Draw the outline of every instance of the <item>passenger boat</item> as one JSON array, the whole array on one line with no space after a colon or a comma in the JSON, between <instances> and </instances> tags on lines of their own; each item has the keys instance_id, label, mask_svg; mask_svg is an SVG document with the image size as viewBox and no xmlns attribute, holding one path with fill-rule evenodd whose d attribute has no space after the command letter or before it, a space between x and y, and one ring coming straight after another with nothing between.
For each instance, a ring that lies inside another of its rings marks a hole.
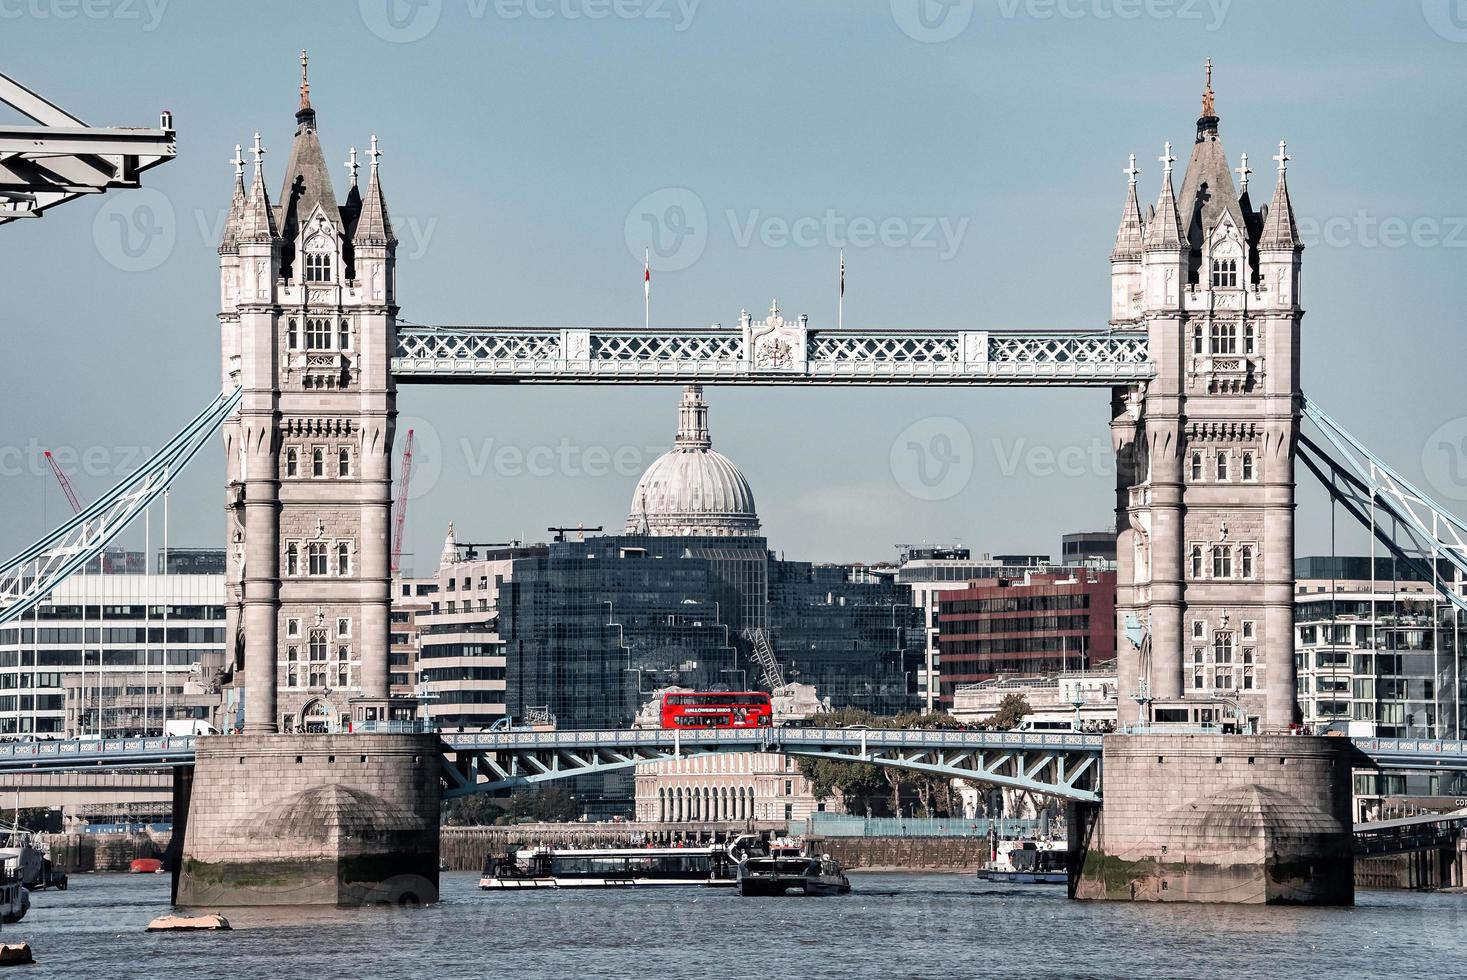
<instances>
[{"instance_id":1,"label":"passenger boat","mask_svg":"<svg viewBox=\"0 0 1467 980\"><path fill-rule=\"evenodd\" d=\"M18 868L9 863L0 866L0 921L7 923L15 923L24 917L30 906L29 891L23 886Z\"/></svg>"},{"instance_id":2,"label":"passenger boat","mask_svg":"<svg viewBox=\"0 0 1467 980\"><path fill-rule=\"evenodd\" d=\"M66 889L68 881L65 873L51 863L49 848L41 837L17 825L0 828L0 863L13 866L20 878L21 884L29 891L50 888Z\"/></svg>"},{"instance_id":3,"label":"passenger boat","mask_svg":"<svg viewBox=\"0 0 1467 980\"><path fill-rule=\"evenodd\" d=\"M550 888L613 888L655 886L732 886L736 879L736 864L725 844L700 847L665 847L586 849L559 849L542 847L509 851L502 858L488 857L479 884L482 890L504 890Z\"/></svg>"},{"instance_id":4,"label":"passenger boat","mask_svg":"<svg viewBox=\"0 0 1467 980\"><path fill-rule=\"evenodd\" d=\"M740 896L773 896L793 893L811 896L844 895L852 891L849 882L840 865L827 855L810 855L799 846L775 844L762 852L750 851L738 865L737 882Z\"/></svg>"},{"instance_id":5,"label":"passenger boat","mask_svg":"<svg viewBox=\"0 0 1467 980\"><path fill-rule=\"evenodd\" d=\"M1067 843L1062 840L1019 840L1008 839L996 841L993 858L976 872L980 880L1021 884L1068 884L1068 858Z\"/></svg>"}]
</instances>

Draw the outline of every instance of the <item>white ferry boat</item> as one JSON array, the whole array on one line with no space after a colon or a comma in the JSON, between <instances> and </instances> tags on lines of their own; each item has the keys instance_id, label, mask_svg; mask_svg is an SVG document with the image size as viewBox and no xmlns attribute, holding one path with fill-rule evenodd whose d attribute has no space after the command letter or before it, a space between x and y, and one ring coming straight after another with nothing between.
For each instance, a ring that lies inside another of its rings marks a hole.
<instances>
[{"instance_id":1,"label":"white ferry boat","mask_svg":"<svg viewBox=\"0 0 1467 980\"><path fill-rule=\"evenodd\" d=\"M1063 840L1026 840L1004 839L996 842L993 859L978 869L977 876L980 880L1021 884L1068 884L1067 862L1068 858L1067 842Z\"/></svg>"},{"instance_id":2,"label":"white ferry boat","mask_svg":"<svg viewBox=\"0 0 1467 980\"><path fill-rule=\"evenodd\" d=\"M732 886L736 882L737 866L726 845L712 846L574 849L540 847L511 851L499 858L490 857L486 861L478 887L484 890L507 890L549 888L614 888L656 886Z\"/></svg>"}]
</instances>

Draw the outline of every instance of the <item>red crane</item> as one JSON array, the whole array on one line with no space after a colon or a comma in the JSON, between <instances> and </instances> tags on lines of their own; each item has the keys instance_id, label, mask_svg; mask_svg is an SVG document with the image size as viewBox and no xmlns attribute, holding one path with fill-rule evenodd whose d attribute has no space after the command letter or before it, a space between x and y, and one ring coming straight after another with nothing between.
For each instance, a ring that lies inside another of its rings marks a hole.
<instances>
[{"instance_id":1,"label":"red crane","mask_svg":"<svg viewBox=\"0 0 1467 980\"><path fill-rule=\"evenodd\" d=\"M81 514L82 507L68 479L50 451L44 451L44 455L75 514Z\"/></svg>"},{"instance_id":2,"label":"red crane","mask_svg":"<svg viewBox=\"0 0 1467 980\"><path fill-rule=\"evenodd\" d=\"M396 575L400 569L400 561L404 540L405 521L408 498L408 491L411 471L414 430L409 429L406 436L400 470L400 482L394 510L394 526L391 556L391 572Z\"/></svg>"}]
</instances>

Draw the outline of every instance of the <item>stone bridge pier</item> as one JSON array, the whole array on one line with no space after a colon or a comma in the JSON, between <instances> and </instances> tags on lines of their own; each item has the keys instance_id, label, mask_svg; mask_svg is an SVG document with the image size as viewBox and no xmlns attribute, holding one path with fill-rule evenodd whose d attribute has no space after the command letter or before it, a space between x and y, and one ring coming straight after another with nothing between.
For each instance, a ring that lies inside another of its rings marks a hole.
<instances>
[{"instance_id":1,"label":"stone bridge pier","mask_svg":"<svg viewBox=\"0 0 1467 980\"><path fill-rule=\"evenodd\" d=\"M1350 774L1356 750L1347 739L1303 736L1220 736L1178 735L1107 736L1103 752L1105 788L1103 809L1075 804L1070 821L1071 897L1083 900L1162 901L1262 904L1350 905L1354 902L1353 823Z\"/></svg>"}]
</instances>

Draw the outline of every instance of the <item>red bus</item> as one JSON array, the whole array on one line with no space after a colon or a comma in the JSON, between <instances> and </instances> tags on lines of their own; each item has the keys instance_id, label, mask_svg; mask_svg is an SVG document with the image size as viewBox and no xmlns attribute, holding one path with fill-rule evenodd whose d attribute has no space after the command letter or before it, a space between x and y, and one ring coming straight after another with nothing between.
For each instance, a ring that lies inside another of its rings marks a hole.
<instances>
[{"instance_id":1,"label":"red bus","mask_svg":"<svg viewBox=\"0 0 1467 980\"><path fill-rule=\"evenodd\" d=\"M769 727L773 724L771 696L763 692L685 692L668 692L663 695L661 709L661 724L663 728L746 728Z\"/></svg>"}]
</instances>

